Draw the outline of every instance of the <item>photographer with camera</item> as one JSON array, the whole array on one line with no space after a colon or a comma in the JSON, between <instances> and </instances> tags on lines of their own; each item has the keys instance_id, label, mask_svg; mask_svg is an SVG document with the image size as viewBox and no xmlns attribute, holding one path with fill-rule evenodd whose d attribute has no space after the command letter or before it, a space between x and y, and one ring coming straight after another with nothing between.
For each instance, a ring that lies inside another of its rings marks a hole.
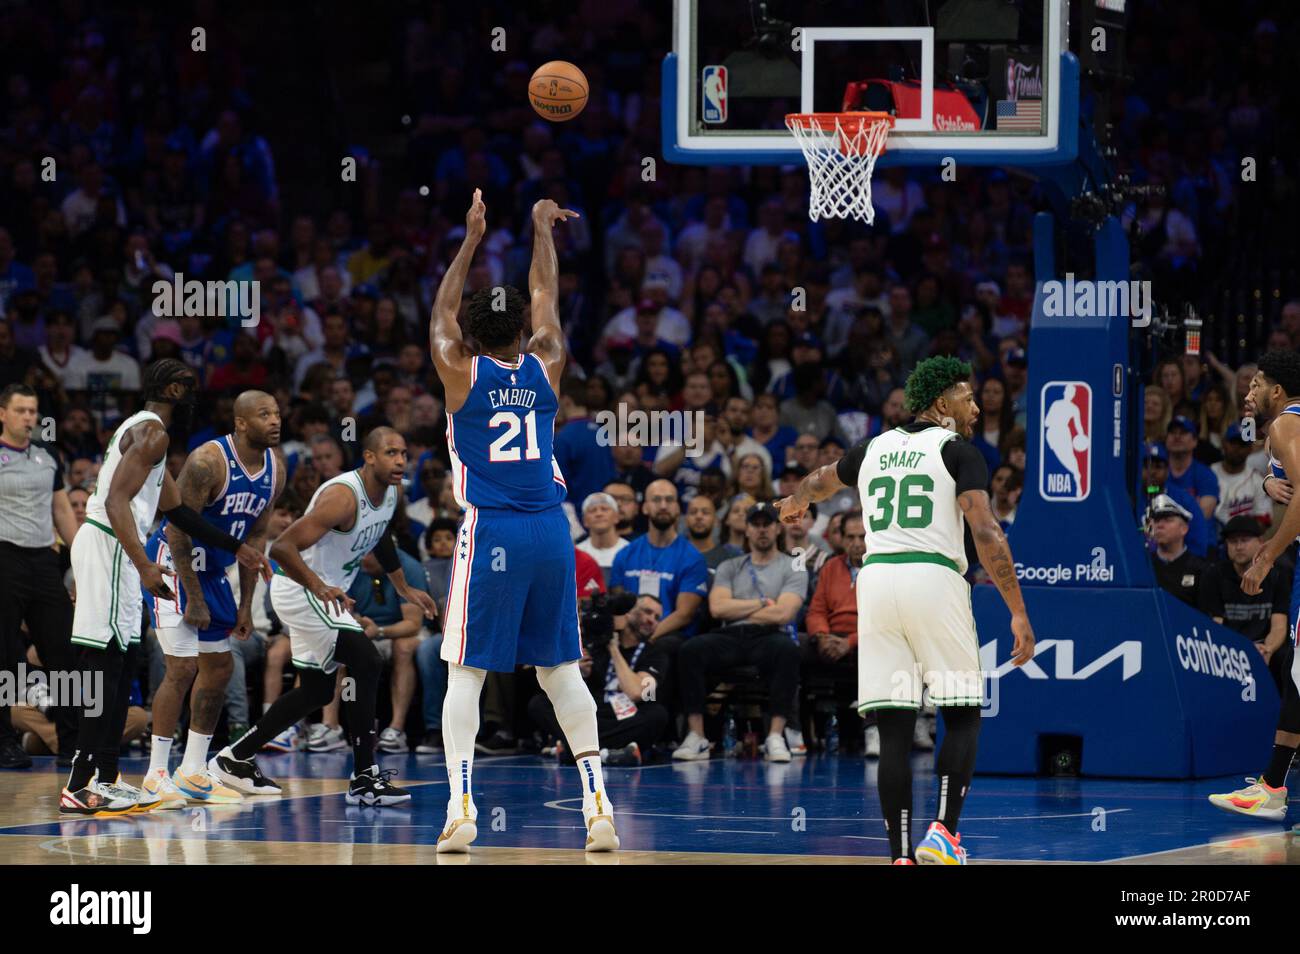
<instances>
[{"instance_id":1,"label":"photographer with camera","mask_svg":"<svg viewBox=\"0 0 1300 954\"><path fill-rule=\"evenodd\" d=\"M597 705L597 727L602 760L612 766L641 765L643 750L648 750L663 734L669 722L668 710L654 699L662 664L662 652L649 639L662 619L663 607L656 597L623 593L608 597L600 593L581 609L581 626L584 654L578 666ZM557 739L557 754L572 762L572 754L563 750L564 736L548 696L538 693L529 703L529 713L535 723Z\"/></svg>"}]
</instances>

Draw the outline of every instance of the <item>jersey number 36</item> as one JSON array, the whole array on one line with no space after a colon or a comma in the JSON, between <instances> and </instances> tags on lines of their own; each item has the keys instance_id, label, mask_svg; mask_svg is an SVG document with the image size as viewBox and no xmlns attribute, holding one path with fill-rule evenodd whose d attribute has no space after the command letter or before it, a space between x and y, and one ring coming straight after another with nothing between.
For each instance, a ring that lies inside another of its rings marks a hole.
<instances>
[{"instance_id":1,"label":"jersey number 36","mask_svg":"<svg viewBox=\"0 0 1300 954\"><path fill-rule=\"evenodd\" d=\"M914 529L926 527L931 523L933 515L933 502L930 494L934 488L934 481L926 474L911 474L899 480L889 476L879 476L868 482L867 491L875 504L876 512L869 518L869 526L874 531L881 531L894 524L903 529Z\"/></svg>"}]
</instances>

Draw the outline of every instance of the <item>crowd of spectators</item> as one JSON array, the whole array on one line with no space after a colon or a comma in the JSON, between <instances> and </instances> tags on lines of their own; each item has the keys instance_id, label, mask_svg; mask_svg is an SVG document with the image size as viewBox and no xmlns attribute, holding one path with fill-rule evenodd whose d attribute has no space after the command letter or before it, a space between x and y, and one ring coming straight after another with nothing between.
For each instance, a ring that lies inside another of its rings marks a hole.
<instances>
[{"instance_id":1,"label":"crowd of spectators","mask_svg":"<svg viewBox=\"0 0 1300 954\"><path fill-rule=\"evenodd\" d=\"M1046 200L1030 177L964 168L955 183L924 169L889 168L876 177L874 226L808 221L806 172L798 168L673 167L661 160L647 182L642 158L658 156L658 71L670 24L645 4L605 0L540 29L522 9L493 9L520 43L511 54L472 56L474 29L451 23L444 7L385 27L397 55L388 99L406 109L404 154L366 163L352 194L338 191L338 157L321 160L248 104L275 102L276 70L254 70L231 54L191 55L189 25L161 12L112 13L96 4L7 7L0 16L7 57L0 116L0 382L31 385L80 517L112 429L139 405L140 367L160 357L181 357L199 373L205 393L199 419L173 442L173 472L189 449L230 429L236 392L259 387L280 401L290 475L281 510L288 521L323 481L358 463L359 440L377 423L398 428L411 450L399 545L440 601L460 512L452 491L441 386L428 361L427 320L439 280L459 244L472 187L483 187L490 226L465 291L506 283L526 287L531 202L547 196L583 215L558 227L560 311L571 344L556 440L576 546L592 560L580 594L619 585L644 596L606 667L652 638L659 700L701 737L704 694L729 667L752 661L771 683L770 739L798 741L796 693L810 669L850 666L855 647L850 589L863 533L852 488L826 502L800 527L762 529L772 501L858 442L906 421L901 385L924 356L953 354L971 362L982 413L974 441L988 461L995 513L1011 527L1024 481L1032 274L1030 222ZM1122 170L1167 192L1124 209L1139 269L1192 295L1215 286L1242 196L1241 157L1265 148L1278 117L1279 51L1288 40L1264 3L1244 4L1259 16L1233 18L1231 41L1250 53L1251 71L1234 74L1221 59L1193 68L1197 52L1225 44L1227 26L1153 2L1134 15L1129 62L1148 79L1116 100L1115 146ZM1146 482L1183 512L1152 512L1153 560L1210 556L1242 515L1266 523L1272 508L1258 490L1259 453L1235 426L1252 369L1208 354L1162 360L1145 394ZM383 628L393 675L383 748L400 752L418 711L424 749L435 749L445 675L437 656L437 621L412 621L370 567L357 579L369 633ZM583 115L555 126L533 118L522 91L532 63L561 54L583 65L596 93ZM678 444L605 446L595 436L598 413L697 411L703 418L701 455ZM484 749L511 750L521 736L554 728L505 676L488 693ZM155 282L259 282L258 315L232 295L174 318L161 308ZM1252 348L1300 346L1300 302L1279 301L1269 337ZM726 630L742 623L782 632L767 655L734 654ZM267 675L253 697L274 698L286 663L282 639L249 656ZM232 683L231 723L254 722L243 677ZM593 692L619 693L596 661ZM683 739L677 723L655 718L659 738ZM332 746L328 711L315 747ZM278 627L263 610L262 635ZM1162 537L1168 519L1187 526Z\"/></svg>"}]
</instances>

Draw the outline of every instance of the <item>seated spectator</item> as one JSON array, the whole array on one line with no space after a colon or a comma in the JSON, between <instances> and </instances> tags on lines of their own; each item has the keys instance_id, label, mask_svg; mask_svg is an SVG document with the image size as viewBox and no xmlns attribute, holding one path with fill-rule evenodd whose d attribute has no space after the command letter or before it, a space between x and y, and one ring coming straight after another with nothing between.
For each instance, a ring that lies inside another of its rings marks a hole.
<instances>
[{"instance_id":1,"label":"seated spectator","mask_svg":"<svg viewBox=\"0 0 1300 954\"><path fill-rule=\"evenodd\" d=\"M757 500L771 500L773 496L773 488L771 476L762 455L750 452L735 457L735 492L747 494Z\"/></svg>"},{"instance_id":2,"label":"seated spectator","mask_svg":"<svg viewBox=\"0 0 1300 954\"><path fill-rule=\"evenodd\" d=\"M662 699L671 699L670 688L677 652L685 639L695 632L695 618L708 592L708 575L706 562L697 549L678 533L678 522L681 512L676 488L670 481L660 479L649 485L643 508L650 525L647 533L635 539L615 557L609 576L609 589L620 588L630 593L654 595L667 611L649 638L659 646L665 657L660 680Z\"/></svg>"},{"instance_id":3,"label":"seated spectator","mask_svg":"<svg viewBox=\"0 0 1300 954\"><path fill-rule=\"evenodd\" d=\"M437 517L426 532L426 546L430 555L423 565L431 594L438 606L440 616L432 625L437 631L421 641L416 651L416 663L422 691L422 711L425 733L415 750L419 754L433 754L443 751L441 728L442 710L447 688L448 670L440 655L443 638L441 623L445 616L457 522L447 517Z\"/></svg>"},{"instance_id":4,"label":"seated spectator","mask_svg":"<svg viewBox=\"0 0 1300 954\"><path fill-rule=\"evenodd\" d=\"M992 510L1004 532L1009 531L1015 520L1017 507L1023 488L1023 474L1008 464L1004 464L997 467L993 472L990 483L990 493Z\"/></svg>"},{"instance_id":5,"label":"seated spectator","mask_svg":"<svg viewBox=\"0 0 1300 954\"><path fill-rule=\"evenodd\" d=\"M637 491L629 484L617 481L606 485L602 490L615 500L618 511L616 527L619 536L629 541L643 533L647 527L647 520L642 510L642 502L650 484L646 484L646 491Z\"/></svg>"},{"instance_id":6,"label":"seated spectator","mask_svg":"<svg viewBox=\"0 0 1300 954\"><path fill-rule=\"evenodd\" d=\"M438 605L440 618L445 611L446 600L449 590L451 567L457 529L457 521L447 517L437 517L432 520L424 534L423 546L428 555L423 564L424 573L429 585L429 591Z\"/></svg>"},{"instance_id":7,"label":"seated spectator","mask_svg":"<svg viewBox=\"0 0 1300 954\"><path fill-rule=\"evenodd\" d=\"M780 420L782 425L791 427L800 434L813 435L818 442L833 434L844 440L839 428L835 407L822 397L826 392L827 382L822 368L814 364L803 364L795 367L791 373L796 396L782 402L780 406Z\"/></svg>"},{"instance_id":8,"label":"seated spectator","mask_svg":"<svg viewBox=\"0 0 1300 954\"><path fill-rule=\"evenodd\" d=\"M1247 465L1254 446L1243 440L1240 424L1233 422L1226 430L1222 439L1222 460L1210 467L1220 489L1219 501L1213 515L1220 528L1237 516L1249 516L1266 524L1271 520L1272 502L1264 491L1260 474Z\"/></svg>"},{"instance_id":9,"label":"seated spectator","mask_svg":"<svg viewBox=\"0 0 1300 954\"><path fill-rule=\"evenodd\" d=\"M767 447L748 433L752 415L752 403L739 395L728 396L721 405L723 424L719 429L719 438L727 449L732 460L738 463L743 455L752 453L760 456L769 475L773 468L773 460Z\"/></svg>"},{"instance_id":10,"label":"seated spectator","mask_svg":"<svg viewBox=\"0 0 1300 954\"><path fill-rule=\"evenodd\" d=\"M1164 589L1192 607L1197 607L1201 577L1207 568L1206 562L1190 550L1185 543L1193 513L1164 493L1154 498L1148 511L1151 522L1151 535L1156 546L1151 558L1157 582Z\"/></svg>"},{"instance_id":11,"label":"seated spectator","mask_svg":"<svg viewBox=\"0 0 1300 954\"><path fill-rule=\"evenodd\" d=\"M856 681L857 670L858 616L855 584L865 553L865 528L861 511L849 511L842 516L842 533L845 552L826 561L819 569L813 595L808 605L803 628L807 631L800 636L801 666L805 681L809 675L830 676L838 680ZM874 736L874 752L879 753L878 729L872 724L867 730L868 753Z\"/></svg>"},{"instance_id":12,"label":"seated spectator","mask_svg":"<svg viewBox=\"0 0 1300 954\"><path fill-rule=\"evenodd\" d=\"M810 575L810 585L815 586L817 575L832 555L831 548L821 536L813 531L819 519L819 505L811 502L799 523L784 525L786 550L797 559Z\"/></svg>"},{"instance_id":13,"label":"seated spectator","mask_svg":"<svg viewBox=\"0 0 1300 954\"><path fill-rule=\"evenodd\" d=\"M347 592L355 602L352 611L362 625L365 635L373 641L383 661L392 665L391 697L392 711L390 724L380 733L377 744L379 751L390 753L404 753L409 751L405 729L405 721L416 686L415 653L421 637L424 617L418 605L404 600L399 596L372 551L362 558L360 572ZM414 558L398 550L403 572L410 585L428 592L428 583L422 568Z\"/></svg>"},{"instance_id":14,"label":"seated spectator","mask_svg":"<svg viewBox=\"0 0 1300 954\"><path fill-rule=\"evenodd\" d=\"M597 728L603 762L612 765L640 765L643 756L662 736L669 723L669 710L656 699L663 652L650 640L663 614L661 604L652 596L642 595L625 617L625 625L613 633L607 645L596 647L590 656L585 654L578 665L597 705ZM564 736L550 700L545 693L538 693L529 703L528 710L532 720L558 741L557 755L563 752L566 761L573 762L573 753L564 750Z\"/></svg>"},{"instance_id":15,"label":"seated spectator","mask_svg":"<svg viewBox=\"0 0 1300 954\"><path fill-rule=\"evenodd\" d=\"M1198 425L1190 416L1177 415L1171 419L1165 442L1168 453L1168 483L1186 490L1197 502L1206 520L1212 518L1219 501L1220 490L1217 479L1210 468L1193 457L1198 439Z\"/></svg>"},{"instance_id":16,"label":"seated spectator","mask_svg":"<svg viewBox=\"0 0 1300 954\"><path fill-rule=\"evenodd\" d=\"M1272 566L1263 580L1259 594L1249 595L1242 590L1241 580L1261 549L1263 529L1259 521L1248 515L1238 515L1227 522L1223 534L1228 557L1209 566L1202 575L1199 597L1200 609L1217 622L1251 639L1269 667L1280 694L1285 695L1290 680L1294 648L1288 637L1288 619L1292 585L1290 570L1277 565Z\"/></svg>"},{"instance_id":17,"label":"seated spectator","mask_svg":"<svg viewBox=\"0 0 1300 954\"><path fill-rule=\"evenodd\" d=\"M1202 512L1198 502L1184 489L1168 481L1168 452L1163 444L1148 443L1143 463L1143 479L1148 496L1166 495L1190 513L1190 527L1186 539L1187 546L1195 556L1206 557L1211 547L1212 529Z\"/></svg>"},{"instance_id":18,"label":"seated spectator","mask_svg":"<svg viewBox=\"0 0 1300 954\"><path fill-rule=\"evenodd\" d=\"M608 571L612 568L615 558L628 544L627 540L619 536L617 526L619 513L617 501L607 493L601 491L590 495L584 500L582 510L582 523L589 534L576 545L578 550L595 559L608 583Z\"/></svg>"},{"instance_id":19,"label":"seated spectator","mask_svg":"<svg viewBox=\"0 0 1300 954\"><path fill-rule=\"evenodd\" d=\"M688 440L672 443L664 442L658 449L653 467L655 473L661 477L671 478L683 500L689 500L699 492L702 473L712 468L719 468L728 479L732 475L732 466L725 449L716 437L719 424L717 406L710 403L700 413L703 418L688 417L692 429L697 427L696 421L703 421L697 433L687 436ZM687 446L689 438L696 442L694 447Z\"/></svg>"},{"instance_id":20,"label":"seated spectator","mask_svg":"<svg viewBox=\"0 0 1300 954\"><path fill-rule=\"evenodd\" d=\"M718 526L717 511L711 499L703 495L698 495L688 506L685 523L689 540L704 558L709 571L710 585L718 566L727 559L742 555L742 548L725 541L716 539ZM752 506L752 498L745 498Z\"/></svg>"},{"instance_id":21,"label":"seated spectator","mask_svg":"<svg viewBox=\"0 0 1300 954\"><path fill-rule=\"evenodd\" d=\"M708 759L712 744L705 738L703 717L707 691L728 669L747 664L757 666L768 683L770 719L764 750L766 758L775 762L790 762L791 754L784 735L785 725L794 712L799 673L800 650L794 635L794 621L807 594L808 573L795 567L794 559L776 549L780 529L775 508L766 502L751 507L746 518L750 553L721 563L709 599L710 614L724 625L719 630L691 638L680 648L679 661L682 703L690 732L673 754L675 760Z\"/></svg>"},{"instance_id":22,"label":"seated spectator","mask_svg":"<svg viewBox=\"0 0 1300 954\"><path fill-rule=\"evenodd\" d=\"M774 477L779 477L787 462L787 449L796 442L799 433L792 427L779 424L779 401L775 395L765 393L755 396L752 408L750 436L767 450L772 462L772 473Z\"/></svg>"}]
</instances>

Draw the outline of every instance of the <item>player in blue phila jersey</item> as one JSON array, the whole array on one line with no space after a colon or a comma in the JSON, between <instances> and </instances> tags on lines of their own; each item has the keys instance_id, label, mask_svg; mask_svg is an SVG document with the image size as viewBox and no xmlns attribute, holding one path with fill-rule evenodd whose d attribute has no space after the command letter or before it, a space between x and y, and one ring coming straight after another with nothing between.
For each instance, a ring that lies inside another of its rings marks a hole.
<instances>
[{"instance_id":1,"label":"player in blue phila jersey","mask_svg":"<svg viewBox=\"0 0 1300 954\"><path fill-rule=\"evenodd\" d=\"M240 567L238 607L227 574L234 554L194 544L180 528L165 520L145 546L150 559L175 570L178 585L171 600L147 593L145 599L166 659L166 674L154 697L151 761L142 788L161 799L160 807L182 808L188 801L224 804L242 801L242 795L207 772L208 748L223 705L232 669L230 638L247 639L252 631L251 602L255 587L255 572ZM210 523L261 552L265 548L267 527L273 507L285 484L285 468L278 447L282 425L276 398L262 391L243 391L234 404L234 432L199 446L188 457L177 480L182 500ZM183 698L192 685L191 720L182 763L173 774L168 771L171 748Z\"/></svg>"},{"instance_id":2,"label":"player in blue phila jersey","mask_svg":"<svg viewBox=\"0 0 1300 954\"><path fill-rule=\"evenodd\" d=\"M1245 404L1246 414L1253 415L1261 428L1267 425L1270 471L1263 480L1266 493L1287 508L1274 535L1264 544L1240 582L1247 595L1258 595L1271 568L1300 535L1300 503L1292 494L1293 486L1300 473L1300 355L1293 351L1271 351L1260 358ZM1291 639L1275 652L1291 654L1291 678L1285 685L1270 763L1258 778L1247 778L1248 786L1233 792L1208 796L1211 803L1225 810L1262 819L1281 821L1286 817L1287 803L1286 778L1300 741L1300 670L1297 665L1296 638L1300 612L1300 565L1292 587L1289 621ZM1274 662L1267 654L1266 663Z\"/></svg>"},{"instance_id":3,"label":"player in blue phila jersey","mask_svg":"<svg viewBox=\"0 0 1300 954\"><path fill-rule=\"evenodd\" d=\"M512 672L517 664L533 665L577 762L582 782L587 851L616 850L619 844L601 772L595 705L576 664L581 655L573 546L561 504L567 495L564 478L553 456L553 434L567 346L558 315L558 269L552 227L578 214L544 198L532 210L534 242L529 279L530 302L513 286L484 287L469 299L463 338L459 321L464 284L475 250L484 235L486 209L478 189L466 218L466 236L439 287L430 324L431 356L445 388L448 443L456 498L466 512L457 537L443 629L442 657L450 667L442 725L451 793L446 824L437 844L438 852L465 852L478 833L470 783L475 739L479 726L479 699L487 671Z\"/></svg>"}]
</instances>

